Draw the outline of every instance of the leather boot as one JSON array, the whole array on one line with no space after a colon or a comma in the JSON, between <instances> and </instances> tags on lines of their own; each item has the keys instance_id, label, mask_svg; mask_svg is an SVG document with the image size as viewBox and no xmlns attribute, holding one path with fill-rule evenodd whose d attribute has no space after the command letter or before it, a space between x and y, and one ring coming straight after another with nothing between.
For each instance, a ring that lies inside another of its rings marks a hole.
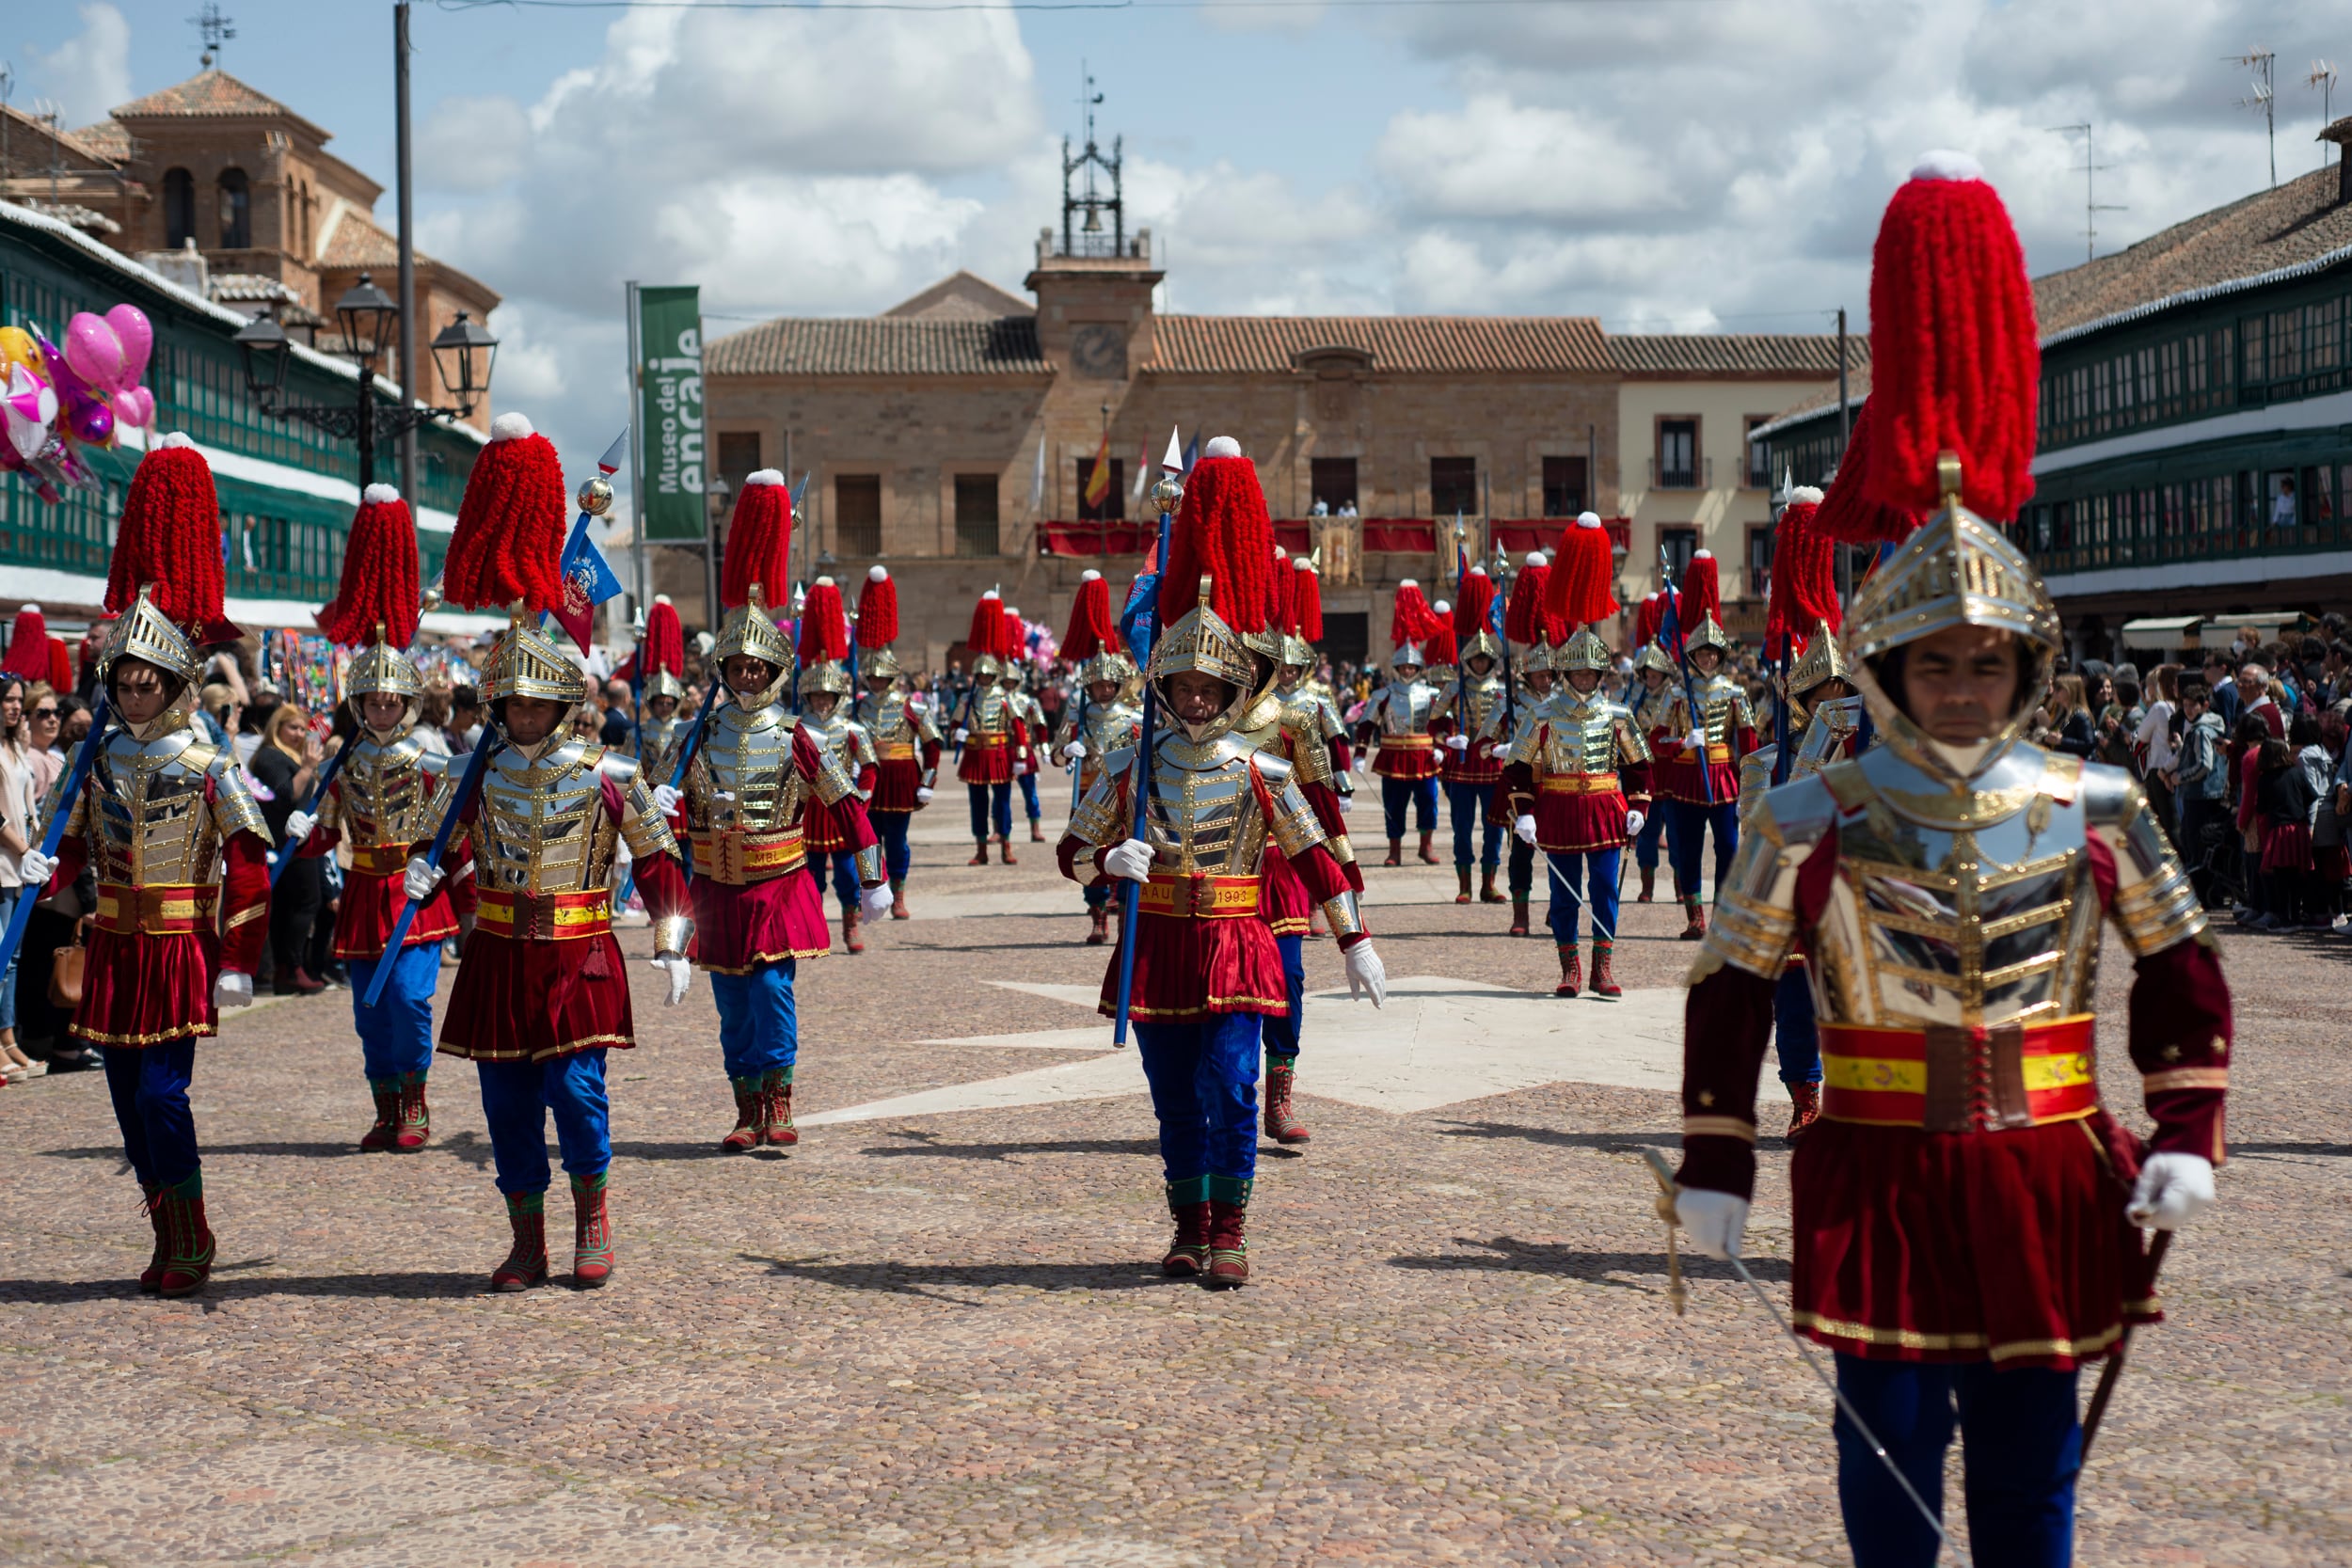
<instances>
[{"instance_id":1,"label":"leather boot","mask_svg":"<svg viewBox=\"0 0 2352 1568\"><path fill-rule=\"evenodd\" d=\"M738 1121L734 1129L722 1139L721 1148L730 1152L745 1152L758 1146L762 1139L766 1117L761 1079L755 1077L729 1077L738 1114Z\"/></svg>"},{"instance_id":2,"label":"leather boot","mask_svg":"<svg viewBox=\"0 0 2352 1568\"><path fill-rule=\"evenodd\" d=\"M997 839L1001 863L1007 865L1018 864L1009 835L1004 835Z\"/></svg>"},{"instance_id":3,"label":"leather boot","mask_svg":"<svg viewBox=\"0 0 2352 1568\"><path fill-rule=\"evenodd\" d=\"M892 879L889 884L893 896L890 915L893 920L906 920L912 917L903 893L903 879Z\"/></svg>"},{"instance_id":4,"label":"leather boot","mask_svg":"<svg viewBox=\"0 0 2352 1568\"><path fill-rule=\"evenodd\" d=\"M1308 1128L1295 1117L1293 1107L1295 1056L1276 1056L1269 1054L1266 1065L1263 1129L1266 1135L1284 1145L1310 1143L1311 1135Z\"/></svg>"},{"instance_id":5,"label":"leather boot","mask_svg":"<svg viewBox=\"0 0 2352 1568\"><path fill-rule=\"evenodd\" d=\"M589 1177L574 1174L569 1178L575 1204L575 1243L574 1284L581 1289L595 1289L606 1282L616 1264L607 1204L608 1171Z\"/></svg>"},{"instance_id":6,"label":"leather boot","mask_svg":"<svg viewBox=\"0 0 2352 1568\"><path fill-rule=\"evenodd\" d=\"M845 951L850 954L859 954L865 952L865 945L858 936L859 915L857 909L852 906L844 909L842 915L842 932Z\"/></svg>"},{"instance_id":7,"label":"leather boot","mask_svg":"<svg viewBox=\"0 0 2352 1568\"><path fill-rule=\"evenodd\" d=\"M1031 818L1029 822L1030 841L1034 843L1045 843L1045 836L1042 832L1041 820L1037 818Z\"/></svg>"},{"instance_id":8,"label":"leather boot","mask_svg":"<svg viewBox=\"0 0 2352 1568\"><path fill-rule=\"evenodd\" d=\"M1168 1183L1169 1210L1174 1220L1174 1236L1161 1264L1163 1275L1171 1277L1198 1276L1208 1267L1211 1207L1208 1201L1190 1196L1202 1183L1196 1181Z\"/></svg>"},{"instance_id":9,"label":"leather boot","mask_svg":"<svg viewBox=\"0 0 2352 1568\"><path fill-rule=\"evenodd\" d=\"M1685 896L1683 900L1686 913L1686 928L1680 933L1679 940L1690 941L1703 940L1707 929L1705 913L1700 898L1693 895Z\"/></svg>"},{"instance_id":10,"label":"leather boot","mask_svg":"<svg viewBox=\"0 0 2352 1568\"><path fill-rule=\"evenodd\" d=\"M513 1241L509 1255L492 1273L490 1284L493 1292L519 1292L547 1282L549 1271L544 1226L544 1191L505 1196Z\"/></svg>"},{"instance_id":11,"label":"leather boot","mask_svg":"<svg viewBox=\"0 0 2352 1568\"><path fill-rule=\"evenodd\" d=\"M174 1185L163 1186L158 1196L158 1212L162 1217L165 1256L156 1292L166 1298L186 1297L200 1290L207 1281L215 1253L215 1239L207 1225L202 1192L202 1178L199 1170Z\"/></svg>"},{"instance_id":12,"label":"leather boot","mask_svg":"<svg viewBox=\"0 0 2352 1568\"><path fill-rule=\"evenodd\" d=\"M1245 1237L1248 1182L1240 1182L1241 1196L1238 1201L1212 1199L1209 1205L1209 1262L1203 1284L1212 1289L1229 1289L1246 1284L1250 1275Z\"/></svg>"},{"instance_id":13,"label":"leather boot","mask_svg":"<svg viewBox=\"0 0 2352 1568\"><path fill-rule=\"evenodd\" d=\"M1395 867L1401 865L1402 846L1403 842L1398 836L1388 839L1389 848L1387 856L1382 864L1388 867Z\"/></svg>"},{"instance_id":14,"label":"leather boot","mask_svg":"<svg viewBox=\"0 0 2352 1568\"><path fill-rule=\"evenodd\" d=\"M160 1202L162 1188L159 1183L142 1182L143 1207L150 1220L154 1243L150 1261L138 1277L139 1289L144 1293L153 1293L158 1291L167 1260L167 1236Z\"/></svg>"},{"instance_id":15,"label":"leather boot","mask_svg":"<svg viewBox=\"0 0 2352 1568\"><path fill-rule=\"evenodd\" d=\"M1089 911L1091 924L1089 934L1086 940L1088 945L1104 945L1109 941L1108 926L1109 912L1107 907Z\"/></svg>"},{"instance_id":16,"label":"leather boot","mask_svg":"<svg viewBox=\"0 0 2352 1568\"><path fill-rule=\"evenodd\" d=\"M1471 875L1468 866L1457 866L1457 895L1454 901L1457 905L1469 905L1471 901Z\"/></svg>"},{"instance_id":17,"label":"leather boot","mask_svg":"<svg viewBox=\"0 0 2352 1568\"><path fill-rule=\"evenodd\" d=\"M1581 989L1581 971L1578 947L1572 942L1558 944L1557 948L1561 969L1561 979L1555 990L1554 996L1566 998L1577 996Z\"/></svg>"},{"instance_id":18,"label":"leather boot","mask_svg":"<svg viewBox=\"0 0 2352 1568\"><path fill-rule=\"evenodd\" d=\"M387 1151L392 1148L400 1117L401 1080L395 1079L369 1079L369 1085L375 1111L375 1123L359 1140L358 1148L361 1152Z\"/></svg>"},{"instance_id":19,"label":"leather boot","mask_svg":"<svg viewBox=\"0 0 2352 1568\"><path fill-rule=\"evenodd\" d=\"M1524 937L1530 934L1529 898L1516 896L1512 901L1513 911L1509 933L1513 937Z\"/></svg>"},{"instance_id":20,"label":"leather boot","mask_svg":"<svg viewBox=\"0 0 2352 1568\"><path fill-rule=\"evenodd\" d=\"M424 1148L430 1138L429 1108L426 1099L426 1072L405 1073L400 1081L397 1102L398 1123L391 1147L395 1152L413 1153Z\"/></svg>"},{"instance_id":21,"label":"leather boot","mask_svg":"<svg viewBox=\"0 0 2352 1568\"><path fill-rule=\"evenodd\" d=\"M989 839L984 837L977 840L975 855L967 862L968 865L979 866L989 864Z\"/></svg>"},{"instance_id":22,"label":"leather boot","mask_svg":"<svg viewBox=\"0 0 2352 1568\"><path fill-rule=\"evenodd\" d=\"M1792 1144L1820 1117L1820 1085L1819 1082L1801 1082L1788 1085L1793 1104L1791 1120L1785 1138Z\"/></svg>"},{"instance_id":23,"label":"leather boot","mask_svg":"<svg viewBox=\"0 0 2352 1568\"><path fill-rule=\"evenodd\" d=\"M763 1137L769 1145L782 1147L797 1145L798 1136L791 1107L793 1086L786 1069L772 1069L764 1079L762 1094L765 1109Z\"/></svg>"},{"instance_id":24,"label":"leather boot","mask_svg":"<svg viewBox=\"0 0 2352 1568\"><path fill-rule=\"evenodd\" d=\"M1654 866L1640 867L1640 888L1636 901L1645 904L1653 902L1656 870Z\"/></svg>"},{"instance_id":25,"label":"leather boot","mask_svg":"<svg viewBox=\"0 0 2352 1568\"><path fill-rule=\"evenodd\" d=\"M1612 969L1613 943L1611 939L1596 936L1592 943L1592 994L1597 999L1615 1001L1622 998L1623 990L1613 979Z\"/></svg>"},{"instance_id":26,"label":"leather boot","mask_svg":"<svg viewBox=\"0 0 2352 1568\"><path fill-rule=\"evenodd\" d=\"M1479 900L1483 904L1500 904L1506 901L1505 895L1497 888L1496 882L1498 872L1494 867L1483 868Z\"/></svg>"},{"instance_id":27,"label":"leather boot","mask_svg":"<svg viewBox=\"0 0 2352 1568\"><path fill-rule=\"evenodd\" d=\"M1434 865L1441 863L1433 847L1434 830L1424 830L1420 834L1419 857L1422 863Z\"/></svg>"}]
</instances>

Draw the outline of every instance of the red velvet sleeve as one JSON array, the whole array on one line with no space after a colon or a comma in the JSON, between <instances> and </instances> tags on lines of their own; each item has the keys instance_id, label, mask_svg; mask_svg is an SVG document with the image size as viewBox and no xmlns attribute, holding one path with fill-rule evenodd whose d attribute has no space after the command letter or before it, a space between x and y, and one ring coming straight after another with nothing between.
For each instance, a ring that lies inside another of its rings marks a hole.
<instances>
[{"instance_id":1,"label":"red velvet sleeve","mask_svg":"<svg viewBox=\"0 0 2352 1568\"><path fill-rule=\"evenodd\" d=\"M2224 1102L2233 1032L2231 996L2215 950L2202 940L2190 940L2137 960L2129 1003L2129 1049L2143 1076L2144 1103L2156 1127L2150 1145L2153 1149L2199 1154L2219 1165L2225 1156Z\"/></svg>"},{"instance_id":2,"label":"red velvet sleeve","mask_svg":"<svg viewBox=\"0 0 2352 1568\"><path fill-rule=\"evenodd\" d=\"M824 808L848 835L852 852L864 850L879 841L870 822L865 801L854 795L848 795ZM805 727L795 726L792 759L802 778L813 784L820 775L823 758L815 741ZM872 769L866 769L862 786L870 790Z\"/></svg>"},{"instance_id":3,"label":"red velvet sleeve","mask_svg":"<svg viewBox=\"0 0 2352 1568\"><path fill-rule=\"evenodd\" d=\"M1104 874L1101 870L1102 854L1116 845L1094 846L1073 834L1066 833L1057 845L1057 860L1062 874L1070 879L1089 885L1102 879ZM1111 781L1115 797L1120 803L1121 817L1125 816L1126 775L1120 774ZM1082 857L1086 861L1088 871L1082 874L1077 868L1077 863Z\"/></svg>"},{"instance_id":4,"label":"red velvet sleeve","mask_svg":"<svg viewBox=\"0 0 2352 1568\"><path fill-rule=\"evenodd\" d=\"M676 859L666 853L632 862L631 873L649 917L659 920L675 915L691 915L692 911L691 894L684 873Z\"/></svg>"},{"instance_id":5,"label":"red velvet sleeve","mask_svg":"<svg viewBox=\"0 0 2352 1568\"><path fill-rule=\"evenodd\" d=\"M258 834L238 832L224 847L222 969L249 974L254 972L268 927L269 885L267 849Z\"/></svg>"},{"instance_id":6,"label":"red velvet sleeve","mask_svg":"<svg viewBox=\"0 0 2352 1568\"><path fill-rule=\"evenodd\" d=\"M1354 748L1345 736L1332 738L1328 744L1334 774L1343 774L1350 770Z\"/></svg>"},{"instance_id":7,"label":"red velvet sleeve","mask_svg":"<svg viewBox=\"0 0 2352 1568\"><path fill-rule=\"evenodd\" d=\"M53 897L62 889L71 886L87 867L88 859L87 841L80 835L75 833L60 839L56 867L40 896Z\"/></svg>"},{"instance_id":8,"label":"red velvet sleeve","mask_svg":"<svg viewBox=\"0 0 2352 1568\"><path fill-rule=\"evenodd\" d=\"M1773 1023L1774 983L1727 964L1692 987L1687 996L1683 1086L1683 1163L1677 1179L1681 1185L1752 1196L1754 1183L1756 1085Z\"/></svg>"},{"instance_id":9,"label":"red velvet sleeve","mask_svg":"<svg viewBox=\"0 0 2352 1568\"><path fill-rule=\"evenodd\" d=\"M315 827L296 851L300 858L320 858L331 852L340 842L340 832L322 825ZM342 789L340 777L329 784L328 794L337 800L341 800Z\"/></svg>"},{"instance_id":10,"label":"red velvet sleeve","mask_svg":"<svg viewBox=\"0 0 2352 1568\"><path fill-rule=\"evenodd\" d=\"M1318 843L1310 847L1300 854L1287 857L1287 863L1317 906L1354 891L1347 877L1326 845ZM1369 938L1369 931L1341 937L1338 943L1343 951Z\"/></svg>"},{"instance_id":11,"label":"red velvet sleeve","mask_svg":"<svg viewBox=\"0 0 2352 1568\"><path fill-rule=\"evenodd\" d=\"M1502 774L1515 815L1528 815L1532 810L1536 784L1532 763L1520 761L1507 764Z\"/></svg>"},{"instance_id":12,"label":"red velvet sleeve","mask_svg":"<svg viewBox=\"0 0 2352 1568\"><path fill-rule=\"evenodd\" d=\"M939 765L942 750L941 742L937 740L928 740L923 743L921 752L924 768L928 771L935 772Z\"/></svg>"},{"instance_id":13,"label":"red velvet sleeve","mask_svg":"<svg viewBox=\"0 0 2352 1568\"><path fill-rule=\"evenodd\" d=\"M1652 794L1651 765L1646 762L1623 763L1619 768L1619 778L1622 790L1631 804L1645 805Z\"/></svg>"}]
</instances>

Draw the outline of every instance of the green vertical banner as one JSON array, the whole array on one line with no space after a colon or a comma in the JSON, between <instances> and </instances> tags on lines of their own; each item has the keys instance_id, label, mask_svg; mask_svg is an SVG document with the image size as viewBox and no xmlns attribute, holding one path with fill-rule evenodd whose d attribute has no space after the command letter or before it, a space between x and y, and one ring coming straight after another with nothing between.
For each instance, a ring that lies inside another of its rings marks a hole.
<instances>
[{"instance_id":1,"label":"green vertical banner","mask_svg":"<svg viewBox=\"0 0 2352 1568\"><path fill-rule=\"evenodd\" d=\"M697 286L639 288L641 364L638 372L644 494L639 501L646 540L699 542L707 534L706 413L702 367L702 330Z\"/></svg>"}]
</instances>

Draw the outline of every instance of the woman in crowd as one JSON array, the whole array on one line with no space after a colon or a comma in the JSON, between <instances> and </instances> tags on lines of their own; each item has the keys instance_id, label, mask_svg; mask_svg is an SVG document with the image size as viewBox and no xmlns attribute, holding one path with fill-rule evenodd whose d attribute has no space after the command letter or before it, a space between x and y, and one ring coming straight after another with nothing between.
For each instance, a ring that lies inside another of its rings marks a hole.
<instances>
[{"instance_id":1,"label":"woman in crowd","mask_svg":"<svg viewBox=\"0 0 2352 1568\"><path fill-rule=\"evenodd\" d=\"M2042 711L2045 734L2042 743L2050 749L2088 759L2094 757L2097 740L2087 697L2084 677L2074 673L2063 673L2052 677L2050 692Z\"/></svg>"},{"instance_id":2,"label":"woman in crowd","mask_svg":"<svg viewBox=\"0 0 2352 1568\"><path fill-rule=\"evenodd\" d=\"M2306 772L2288 742L2265 737L2249 754L2255 765L2255 816L2261 845L2260 864L2268 895L2268 907L2250 923L2257 929L2277 930L2318 923L2312 885L2312 861L2310 820L2315 799Z\"/></svg>"},{"instance_id":3,"label":"woman in crowd","mask_svg":"<svg viewBox=\"0 0 2352 1568\"><path fill-rule=\"evenodd\" d=\"M72 1009L59 1007L50 999L50 980L58 949L75 941L76 919L46 905L35 905L19 952L11 994L19 1046L55 1073L91 1069L102 1065L96 1050L71 1038L66 1032ZM35 800L41 800L71 760L71 750L87 731L87 711L78 697L55 692L38 682L27 691L28 740L24 756L36 778ZM76 885L79 909L94 908L96 895L95 874L87 868Z\"/></svg>"},{"instance_id":4,"label":"woman in crowd","mask_svg":"<svg viewBox=\"0 0 2352 1568\"><path fill-rule=\"evenodd\" d=\"M2238 831L2244 902L2235 913L2240 923L2265 929L2273 928L2278 912L2277 889L2264 868L2260 764L2262 749L2271 738L2267 726L2259 713L2241 713L2230 738L2233 816Z\"/></svg>"},{"instance_id":5,"label":"woman in crowd","mask_svg":"<svg viewBox=\"0 0 2352 1568\"><path fill-rule=\"evenodd\" d=\"M2178 763L2178 743L2173 729L2178 707L2178 678L2182 666L2168 662L2157 666L2151 673L2148 689L2151 696L2131 736L2137 766L2152 808L2168 839L2177 841L2177 811L2174 771Z\"/></svg>"},{"instance_id":6,"label":"woman in crowd","mask_svg":"<svg viewBox=\"0 0 2352 1568\"><path fill-rule=\"evenodd\" d=\"M36 841L38 798L28 751L29 739L25 716L26 681L12 674L0 677L0 927L13 916L16 903L25 893L20 869L21 857ZM0 974L0 1082L13 1083L46 1073L48 1064L29 1058L17 1043L15 1001L18 957L12 953Z\"/></svg>"},{"instance_id":7,"label":"woman in crowd","mask_svg":"<svg viewBox=\"0 0 2352 1568\"><path fill-rule=\"evenodd\" d=\"M326 983L310 971L314 928L319 925L326 895L326 870L323 857L298 857L280 875L270 900L270 937L275 993L310 995L326 990ZM288 816L307 800L325 752L299 705L286 701L273 710L266 734L248 768L274 845L283 838Z\"/></svg>"}]
</instances>

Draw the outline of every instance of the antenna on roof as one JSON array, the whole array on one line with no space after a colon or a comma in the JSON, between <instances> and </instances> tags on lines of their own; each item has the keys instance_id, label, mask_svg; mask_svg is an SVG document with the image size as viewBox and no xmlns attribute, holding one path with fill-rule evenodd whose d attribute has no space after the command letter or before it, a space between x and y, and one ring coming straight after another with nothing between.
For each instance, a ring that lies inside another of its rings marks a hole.
<instances>
[{"instance_id":1,"label":"antenna on roof","mask_svg":"<svg viewBox=\"0 0 2352 1568\"><path fill-rule=\"evenodd\" d=\"M2275 143L2275 100L2273 88L2273 70L2276 53L2257 46L2250 47L2245 55L2224 57L2228 62L2240 64L2255 71L2257 74L2248 97L2238 100L2238 107L2260 108L2265 114L2269 148L2269 182L2274 189L2277 182Z\"/></svg>"},{"instance_id":2,"label":"antenna on roof","mask_svg":"<svg viewBox=\"0 0 2352 1568\"><path fill-rule=\"evenodd\" d=\"M2306 87L2315 87L2323 92L2323 128L2333 123L2331 102L2333 82L2338 79L2338 71L2329 61L2315 58L2306 78ZM2322 141L2322 167L2327 166L2326 142Z\"/></svg>"},{"instance_id":3,"label":"antenna on roof","mask_svg":"<svg viewBox=\"0 0 2352 1568\"><path fill-rule=\"evenodd\" d=\"M200 66L210 70L216 64L224 43L237 36L230 18L224 15L215 0L206 0L197 16L187 19L190 25L197 27L204 46L200 58Z\"/></svg>"},{"instance_id":4,"label":"antenna on roof","mask_svg":"<svg viewBox=\"0 0 2352 1568\"><path fill-rule=\"evenodd\" d=\"M2087 121L2045 129L2054 134L2081 135L2085 141L2085 164L2074 170L2086 174L2086 262L2095 259L2095 214L2101 211L2126 211L2126 206L2097 203L2095 199L2095 174L2115 166L2096 164L2093 152L2093 134L2091 124Z\"/></svg>"}]
</instances>

